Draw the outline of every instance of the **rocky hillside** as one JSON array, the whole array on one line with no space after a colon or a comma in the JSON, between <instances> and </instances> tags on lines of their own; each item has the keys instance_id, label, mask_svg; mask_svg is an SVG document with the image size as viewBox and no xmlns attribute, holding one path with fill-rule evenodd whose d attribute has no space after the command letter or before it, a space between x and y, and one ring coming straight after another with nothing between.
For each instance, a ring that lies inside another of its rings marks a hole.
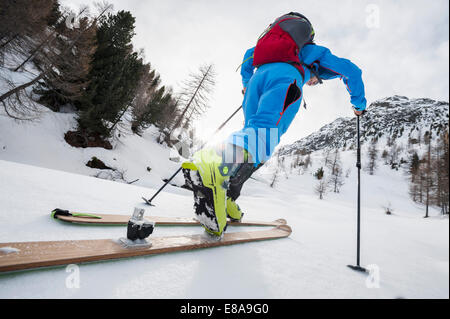
<instances>
[{"instance_id":1,"label":"rocky hillside","mask_svg":"<svg viewBox=\"0 0 450 319\"><path fill-rule=\"evenodd\" d=\"M439 134L448 127L449 119L449 103L425 98L415 99L410 99L406 97L398 95L378 100L370 104L365 115L361 119L361 139L362 143L373 138L390 138L396 140L402 138L407 138L414 139L423 134L431 129L433 135ZM356 117L350 118L340 118L331 123L324 126L318 131L290 145L279 148L280 155L304 154L323 149L327 147L349 149L354 145L356 133Z\"/></svg>"}]
</instances>

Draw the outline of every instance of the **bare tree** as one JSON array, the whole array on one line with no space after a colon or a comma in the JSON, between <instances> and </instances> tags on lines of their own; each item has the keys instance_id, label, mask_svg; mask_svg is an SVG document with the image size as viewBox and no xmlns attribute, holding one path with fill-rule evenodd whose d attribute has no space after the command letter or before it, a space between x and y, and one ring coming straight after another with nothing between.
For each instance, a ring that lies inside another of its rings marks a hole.
<instances>
[{"instance_id":1,"label":"bare tree","mask_svg":"<svg viewBox=\"0 0 450 319\"><path fill-rule=\"evenodd\" d=\"M188 80L185 81L182 89L179 95L178 104L181 109L181 111L176 120L172 128L172 132L175 128L189 126L191 121L195 118L204 113L208 106L209 96L215 84L215 73L213 64L200 66L198 73L191 73Z\"/></svg>"},{"instance_id":2,"label":"bare tree","mask_svg":"<svg viewBox=\"0 0 450 319\"><path fill-rule=\"evenodd\" d=\"M436 148L436 171L438 176L437 181L438 186L436 200L437 198L437 205L441 207L442 214L449 214L449 154L449 134L447 130L446 132L442 133L438 141Z\"/></svg>"},{"instance_id":3,"label":"bare tree","mask_svg":"<svg viewBox=\"0 0 450 319\"><path fill-rule=\"evenodd\" d=\"M152 96L161 82L159 74L157 74L155 70L152 70L150 64L145 64L143 67L142 73L137 87L135 96L132 102L132 113L133 117L132 124L132 129L136 132L138 128L139 119L146 113L147 106L150 101ZM143 54L143 50L140 53L141 57Z\"/></svg>"},{"instance_id":4,"label":"bare tree","mask_svg":"<svg viewBox=\"0 0 450 319\"><path fill-rule=\"evenodd\" d=\"M329 180L330 186L331 184L333 188L333 192L338 193L339 193L340 188L344 183L342 175L343 175L342 168L342 162L341 164L339 149L336 148L331 156L327 166L330 170L330 176Z\"/></svg>"},{"instance_id":5,"label":"bare tree","mask_svg":"<svg viewBox=\"0 0 450 319\"><path fill-rule=\"evenodd\" d=\"M12 88L8 91L0 95L0 102L3 106L6 113L10 116L19 119L28 119L20 117L19 116L27 112L33 111L33 109L29 109L25 104L21 103L20 96L25 96L30 93L28 89L36 84L41 80L47 76L54 71L55 61L50 61L47 63L42 63L39 67L41 72L28 81L18 86L12 83ZM77 44L83 33L81 33L69 44L71 45L66 46L63 51L59 53L60 56L64 56L70 52ZM112 5L108 5L99 13L97 17L92 20L89 27L84 30L90 29L92 25L93 27L97 22L106 12L110 10L111 6ZM16 111L19 115L18 117L11 113ZM10 101L10 99L14 99L15 97L18 101Z\"/></svg>"},{"instance_id":6,"label":"bare tree","mask_svg":"<svg viewBox=\"0 0 450 319\"><path fill-rule=\"evenodd\" d=\"M350 176L352 169L350 166L349 169L348 167L345 173L345 178L348 178Z\"/></svg>"},{"instance_id":7,"label":"bare tree","mask_svg":"<svg viewBox=\"0 0 450 319\"><path fill-rule=\"evenodd\" d=\"M425 217L429 217L429 206L435 206L440 207L442 214L448 214L449 200L449 159L448 132L444 132L433 144L430 132L426 132L423 138L423 142L427 147L424 155L420 161L417 152L413 153L408 171L411 175L409 190L410 195L413 201L420 203L425 205Z\"/></svg>"},{"instance_id":8,"label":"bare tree","mask_svg":"<svg viewBox=\"0 0 450 319\"><path fill-rule=\"evenodd\" d=\"M324 195L327 191L328 184L327 183L324 179L320 179L322 180L319 180L314 189L315 192L318 196L319 194L319 199L322 200L324 196Z\"/></svg>"},{"instance_id":9,"label":"bare tree","mask_svg":"<svg viewBox=\"0 0 450 319\"><path fill-rule=\"evenodd\" d=\"M384 160L384 164L387 165L389 164L388 160L389 154L389 153L385 148L382 153L381 158L385 159Z\"/></svg>"},{"instance_id":10,"label":"bare tree","mask_svg":"<svg viewBox=\"0 0 450 319\"><path fill-rule=\"evenodd\" d=\"M410 175L411 174L409 190L409 193L413 201L419 203L423 204L424 203L426 184L426 159L420 159L416 152L415 152L410 160L409 171Z\"/></svg>"},{"instance_id":11,"label":"bare tree","mask_svg":"<svg viewBox=\"0 0 450 319\"><path fill-rule=\"evenodd\" d=\"M58 29L56 27L52 29L54 30L49 30L48 34L43 35L42 39L39 39L39 42L35 48L31 50L31 51L22 63L14 69L14 73L18 71L28 62L40 51L44 51L44 49L48 49L47 50L51 49L51 44L56 38ZM78 16L79 17L85 12L87 11L87 7L83 7L79 13ZM67 18L63 15L60 19L61 20Z\"/></svg>"},{"instance_id":12,"label":"bare tree","mask_svg":"<svg viewBox=\"0 0 450 319\"><path fill-rule=\"evenodd\" d=\"M369 161L367 167L368 170L370 175L373 175L377 166L378 152L377 145L377 141L376 139L372 139L368 151L368 155Z\"/></svg>"},{"instance_id":13,"label":"bare tree","mask_svg":"<svg viewBox=\"0 0 450 319\"><path fill-rule=\"evenodd\" d=\"M11 43L12 41L21 37L28 36L32 37L34 35L44 31L48 24L50 15L55 4L55 0L35 0L31 1L25 0L1 0L0 5L0 49Z\"/></svg>"},{"instance_id":14,"label":"bare tree","mask_svg":"<svg viewBox=\"0 0 450 319\"><path fill-rule=\"evenodd\" d=\"M330 159L331 149L327 148L323 153L323 162L324 166L328 166L330 161Z\"/></svg>"},{"instance_id":15,"label":"bare tree","mask_svg":"<svg viewBox=\"0 0 450 319\"><path fill-rule=\"evenodd\" d=\"M302 156L299 154L297 154L293 160L292 163L292 168L296 168L300 166L303 166L304 164L304 162Z\"/></svg>"},{"instance_id":16,"label":"bare tree","mask_svg":"<svg viewBox=\"0 0 450 319\"><path fill-rule=\"evenodd\" d=\"M402 147L398 145L397 144L394 140L393 142L392 140L390 150L388 154L388 158L389 164L390 165L392 169L394 169L398 170L399 166L399 157L401 150L402 152Z\"/></svg>"},{"instance_id":17,"label":"bare tree","mask_svg":"<svg viewBox=\"0 0 450 319\"><path fill-rule=\"evenodd\" d=\"M431 146L431 143L428 144L427 161L427 171L429 168L432 181L432 185L426 189L431 188L430 193L428 195L428 203L441 208L441 214L448 214L449 190L449 165L448 158L449 160L448 149L448 132L446 132L437 137L435 146ZM428 143L427 138L424 142Z\"/></svg>"},{"instance_id":18,"label":"bare tree","mask_svg":"<svg viewBox=\"0 0 450 319\"><path fill-rule=\"evenodd\" d=\"M52 64L53 68L45 75L41 84L35 91L40 95L39 101L55 111L59 111L60 107L67 104L75 104L83 95L89 83L87 79L90 69L91 60L96 48L95 42L96 34L96 26L89 23L89 19L86 17L80 20L77 28L66 28L62 35L63 37L53 41L52 45L43 52L37 55L34 60L40 64ZM77 39L77 44L69 51L64 49ZM65 51L65 55L60 53Z\"/></svg>"},{"instance_id":19,"label":"bare tree","mask_svg":"<svg viewBox=\"0 0 450 319\"><path fill-rule=\"evenodd\" d=\"M281 165L280 167L281 162L281 158L280 153L277 153L275 163L275 170L273 175L271 179L270 187L273 188L277 182L278 180L279 175L281 170Z\"/></svg>"},{"instance_id":20,"label":"bare tree","mask_svg":"<svg viewBox=\"0 0 450 319\"><path fill-rule=\"evenodd\" d=\"M426 164L424 172L425 174L425 182L426 202L425 200L426 209L425 218L429 217L430 196L430 192L432 191L433 184L432 177L431 156L432 141L431 140L432 134L431 136L431 131L425 133L424 140L425 138L425 143L428 147L427 146L426 160Z\"/></svg>"},{"instance_id":21,"label":"bare tree","mask_svg":"<svg viewBox=\"0 0 450 319\"><path fill-rule=\"evenodd\" d=\"M312 164L311 159L311 158L310 154L307 154L304 160L304 165L305 169L308 169L311 164Z\"/></svg>"}]
</instances>

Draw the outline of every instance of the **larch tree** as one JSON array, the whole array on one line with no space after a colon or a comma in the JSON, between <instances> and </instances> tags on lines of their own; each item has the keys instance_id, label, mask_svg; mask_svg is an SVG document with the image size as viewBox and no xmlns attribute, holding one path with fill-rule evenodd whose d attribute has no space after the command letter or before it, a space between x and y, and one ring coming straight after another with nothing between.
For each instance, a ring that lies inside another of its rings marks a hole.
<instances>
[{"instance_id":1,"label":"larch tree","mask_svg":"<svg viewBox=\"0 0 450 319\"><path fill-rule=\"evenodd\" d=\"M368 163L367 168L369 172L370 175L374 175L374 173L377 167L378 156L377 141L376 139L372 139L369 146L368 151Z\"/></svg>"},{"instance_id":2,"label":"larch tree","mask_svg":"<svg viewBox=\"0 0 450 319\"><path fill-rule=\"evenodd\" d=\"M198 73L191 73L188 79L184 81L182 89L178 96L178 106L180 109L180 113L177 117L172 127L172 131L178 128L189 127L192 120L203 114L209 106L209 97L215 84L215 76L214 65L210 64L208 65L204 65L200 67Z\"/></svg>"}]
</instances>

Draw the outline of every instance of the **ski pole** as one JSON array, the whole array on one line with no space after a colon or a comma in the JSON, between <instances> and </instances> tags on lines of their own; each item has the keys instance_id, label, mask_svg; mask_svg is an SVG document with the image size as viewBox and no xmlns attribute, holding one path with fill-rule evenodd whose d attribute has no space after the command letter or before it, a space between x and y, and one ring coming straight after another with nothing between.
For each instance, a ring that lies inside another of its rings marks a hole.
<instances>
[{"instance_id":1,"label":"ski pole","mask_svg":"<svg viewBox=\"0 0 450 319\"><path fill-rule=\"evenodd\" d=\"M356 265L349 265L347 266L354 270L363 272L367 272L368 271L364 268L360 266L360 192L360 178L361 162L361 158L360 135L360 116L357 116L357 161L356 166L358 169L358 175L357 198L357 254Z\"/></svg>"},{"instance_id":2,"label":"ski pole","mask_svg":"<svg viewBox=\"0 0 450 319\"><path fill-rule=\"evenodd\" d=\"M147 199L143 197L142 198L147 204L153 206L152 201L176 176L182 169L182 166L160 187L157 191L150 199ZM221 124L213 133L211 136L213 136L219 132L236 114L242 107L242 105L241 105L228 117L226 121ZM201 149L208 143L206 142L201 145L199 149Z\"/></svg>"}]
</instances>

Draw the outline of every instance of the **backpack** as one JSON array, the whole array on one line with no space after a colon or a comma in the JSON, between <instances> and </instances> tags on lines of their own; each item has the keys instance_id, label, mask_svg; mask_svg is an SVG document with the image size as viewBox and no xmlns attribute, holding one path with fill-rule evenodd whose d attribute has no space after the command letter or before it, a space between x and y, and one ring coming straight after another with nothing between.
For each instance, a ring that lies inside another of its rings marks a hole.
<instances>
[{"instance_id":1,"label":"backpack","mask_svg":"<svg viewBox=\"0 0 450 319\"><path fill-rule=\"evenodd\" d=\"M296 67L304 78L305 72L298 55L303 46L307 44L313 43L314 35L314 30L309 20L304 16L299 13L291 12L276 19L260 37L254 50L253 65L257 67L267 63L282 62L289 63Z\"/></svg>"}]
</instances>

